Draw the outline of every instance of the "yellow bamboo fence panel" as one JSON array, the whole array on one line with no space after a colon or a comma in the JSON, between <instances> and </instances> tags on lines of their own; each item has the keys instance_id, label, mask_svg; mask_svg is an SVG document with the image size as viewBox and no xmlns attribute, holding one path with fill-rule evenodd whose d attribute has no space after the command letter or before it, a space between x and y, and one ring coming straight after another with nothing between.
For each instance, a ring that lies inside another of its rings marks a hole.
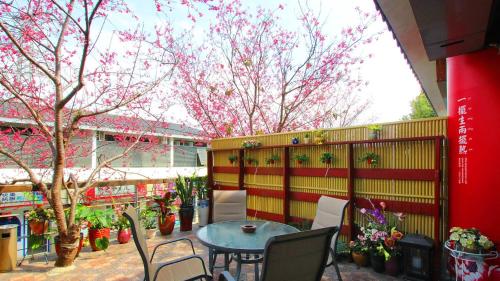
<instances>
[{"instance_id":1,"label":"yellow bamboo fence panel","mask_svg":"<svg viewBox=\"0 0 500 281\"><path fill-rule=\"evenodd\" d=\"M208 167L214 183L223 186L246 189L248 193L247 206L249 219L261 218L287 222L302 219L312 220L315 216L317 199L322 195L343 198L351 198L355 204L349 211L353 218L345 217L345 223L351 230L342 233L352 235L352 231L366 223L359 212L359 208L369 206L367 199L373 199L375 203L386 200L389 210L407 212L406 220L401 223L402 230L408 232L417 232L439 240L443 238L446 221L446 204L447 197L446 178L442 176L446 171L446 162L441 160L446 151L443 139L447 136L446 118L425 119L381 124L380 139L373 141L368 140L369 130L364 126L324 130L326 144L303 144L305 135L309 134L314 142L315 131L290 132L257 136L216 139L212 141L213 167ZM379 164L375 167L359 159L371 151L379 156ZM242 141L254 140L262 144L258 149L242 149ZM331 164L321 163L320 158L325 153L331 153L334 159ZM231 165L227 159L232 155L245 158ZM300 165L296 160L297 155L305 155L310 159ZM299 138L299 145L291 145L292 138ZM288 157L289 161L285 163L284 157ZM210 172L211 169L224 172ZM435 198L435 194L440 194L440 198ZM240 170L244 173L240 178ZM349 148L352 147L352 156Z\"/></svg>"}]
</instances>

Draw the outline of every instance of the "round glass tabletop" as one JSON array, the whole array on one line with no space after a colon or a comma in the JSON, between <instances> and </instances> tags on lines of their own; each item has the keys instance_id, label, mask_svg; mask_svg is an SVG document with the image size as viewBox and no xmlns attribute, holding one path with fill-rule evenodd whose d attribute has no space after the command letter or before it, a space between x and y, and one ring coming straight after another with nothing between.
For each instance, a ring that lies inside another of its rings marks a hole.
<instances>
[{"instance_id":1,"label":"round glass tabletop","mask_svg":"<svg viewBox=\"0 0 500 281\"><path fill-rule=\"evenodd\" d=\"M299 230L291 226L285 224L269 221L248 221L242 220L240 221L227 221L210 224L198 230L196 235L202 244L210 248L225 252L238 253L263 253L266 243L268 239L275 236L299 232ZM256 225L256 231L253 233L244 233L240 226L250 224Z\"/></svg>"}]
</instances>

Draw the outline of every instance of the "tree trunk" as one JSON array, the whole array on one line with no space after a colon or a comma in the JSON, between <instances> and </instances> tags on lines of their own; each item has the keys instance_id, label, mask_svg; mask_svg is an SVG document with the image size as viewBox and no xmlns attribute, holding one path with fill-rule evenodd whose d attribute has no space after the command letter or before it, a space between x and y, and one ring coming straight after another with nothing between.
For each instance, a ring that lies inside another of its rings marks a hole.
<instances>
[{"instance_id":1,"label":"tree trunk","mask_svg":"<svg viewBox=\"0 0 500 281\"><path fill-rule=\"evenodd\" d=\"M63 234L59 234L61 246L60 254L57 258L55 265L57 267L66 267L72 265L76 257L78 251L78 247L80 235L80 231L79 226L73 225L68 231L68 235Z\"/></svg>"}]
</instances>

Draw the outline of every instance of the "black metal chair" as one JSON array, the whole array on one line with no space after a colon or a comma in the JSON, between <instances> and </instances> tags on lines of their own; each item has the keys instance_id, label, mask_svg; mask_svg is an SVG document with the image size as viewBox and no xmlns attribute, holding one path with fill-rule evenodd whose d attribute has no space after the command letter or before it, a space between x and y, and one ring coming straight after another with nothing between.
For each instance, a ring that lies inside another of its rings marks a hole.
<instances>
[{"instance_id":1,"label":"black metal chair","mask_svg":"<svg viewBox=\"0 0 500 281\"><path fill-rule=\"evenodd\" d=\"M278 236L269 239L265 249L262 268L262 273L259 279L261 281L279 281L283 280L290 281L320 281L324 272L328 258L331 240L334 235L338 230L337 226ZM236 281L227 270L221 273L219 280Z\"/></svg>"},{"instance_id":2,"label":"black metal chair","mask_svg":"<svg viewBox=\"0 0 500 281\"><path fill-rule=\"evenodd\" d=\"M140 228L136 209L131 206L130 205L123 214L130 222L134 241L143 262L145 274L144 280L149 281L163 280L168 281L208 280L213 280L211 275L207 271L203 259L195 253L192 241L186 238L183 238L172 240L156 245L151 256L149 254L145 238ZM185 257L180 258L163 263L159 263L153 262L154 255L161 246L172 244L172 243L183 242L188 243L191 247L193 254Z\"/></svg>"}]
</instances>

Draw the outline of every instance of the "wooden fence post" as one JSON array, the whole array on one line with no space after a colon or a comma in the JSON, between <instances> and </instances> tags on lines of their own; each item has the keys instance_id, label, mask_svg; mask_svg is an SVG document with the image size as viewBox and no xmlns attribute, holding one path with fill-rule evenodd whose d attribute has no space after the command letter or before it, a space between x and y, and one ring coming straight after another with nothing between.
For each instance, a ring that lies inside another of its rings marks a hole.
<instances>
[{"instance_id":1,"label":"wooden fence post","mask_svg":"<svg viewBox=\"0 0 500 281\"><path fill-rule=\"evenodd\" d=\"M213 151L209 150L207 152L207 183L209 190L208 188L209 208L209 216L208 223L212 223L213 209L213 191L214 187L213 176Z\"/></svg>"},{"instance_id":2,"label":"wooden fence post","mask_svg":"<svg viewBox=\"0 0 500 281\"><path fill-rule=\"evenodd\" d=\"M239 149L238 154L238 161L239 165L237 166L239 167L238 174L238 186L239 190L244 190L244 179L245 167L244 162L245 164L244 157L244 149Z\"/></svg>"},{"instance_id":3,"label":"wooden fence post","mask_svg":"<svg viewBox=\"0 0 500 281\"><path fill-rule=\"evenodd\" d=\"M355 198L354 187L354 157L353 144L349 142L347 151L348 155L348 161L347 166L348 164L348 185L347 196L349 201L348 212L348 237L349 241L354 240L354 234L355 230L354 223Z\"/></svg>"},{"instance_id":4,"label":"wooden fence post","mask_svg":"<svg viewBox=\"0 0 500 281\"><path fill-rule=\"evenodd\" d=\"M289 151L289 147L285 147L283 150L282 155L283 166L282 171L282 175L283 183L282 181L283 201L283 223L287 223L289 222L290 212L290 198L289 194L290 186L290 171L289 164L290 166Z\"/></svg>"}]
</instances>

